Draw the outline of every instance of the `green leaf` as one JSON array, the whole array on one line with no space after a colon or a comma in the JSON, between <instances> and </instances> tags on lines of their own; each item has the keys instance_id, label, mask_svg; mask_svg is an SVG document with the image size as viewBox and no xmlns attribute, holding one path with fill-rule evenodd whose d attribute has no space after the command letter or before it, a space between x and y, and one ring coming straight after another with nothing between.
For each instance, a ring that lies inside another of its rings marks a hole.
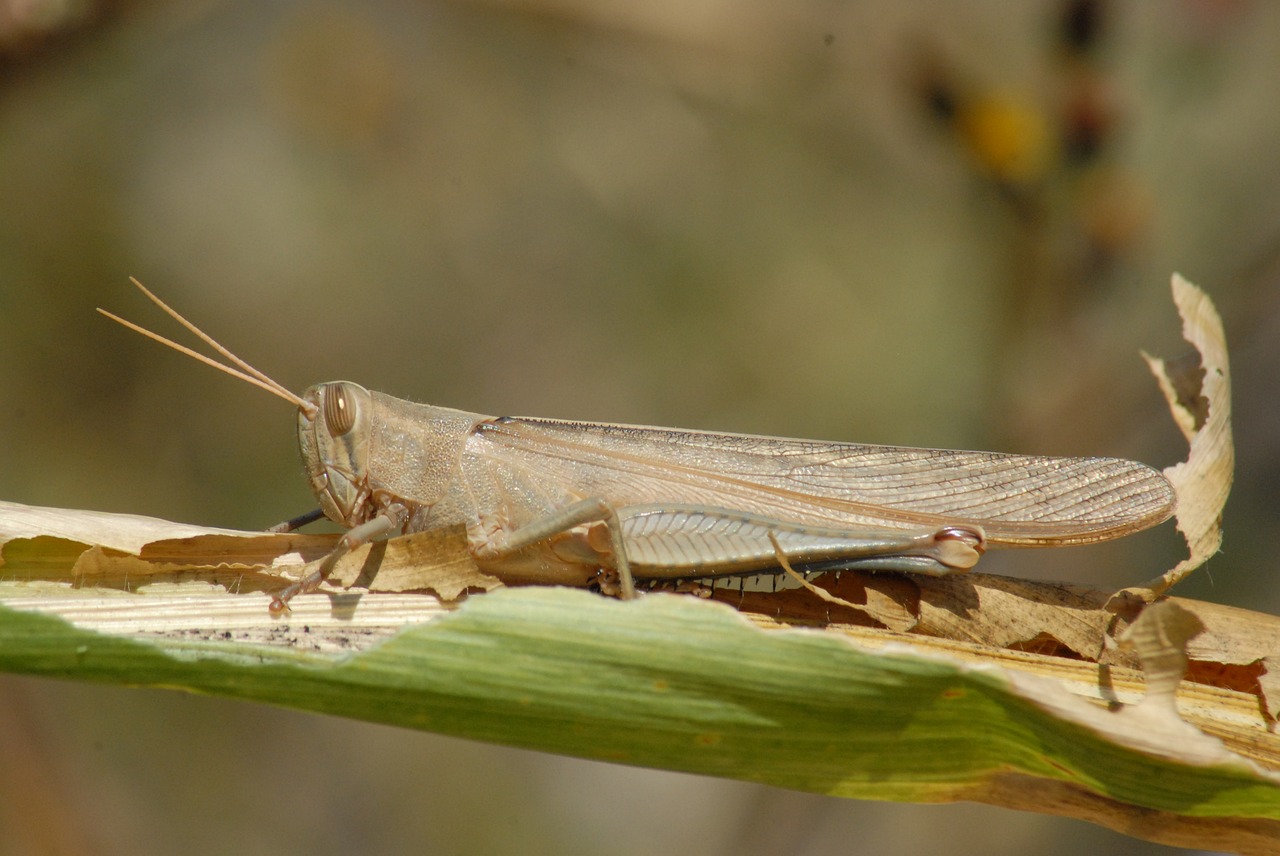
<instances>
[{"instance_id":1,"label":"green leaf","mask_svg":"<svg viewBox=\"0 0 1280 856\"><path fill-rule=\"evenodd\" d=\"M1280 791L1274 778L1244 763L1189 764L1142 752L1057 713L1034 695L1062 691L1045 680L1031 693L1004 670L908 649L872 651L830 631L759 629L722 604L673 595L652 595L627 604L572 589L502 589L470 600L454 612L412 627L357 653L337 654L307 649L307 629L294 624L281 632L299 643L285 646L214 639L124 638L74 628L61 619L0 607L0 669L48 676L192 690L595 759L715 775L846 797L909 801L988 800L1020 781L1028 793L1086 796L1109 810L1127 806L1164 819L1175 834L1188 818L1213 818L1220 833L1264 822L1272 834L1280 827Z\"/></svg>"}]
</instances>

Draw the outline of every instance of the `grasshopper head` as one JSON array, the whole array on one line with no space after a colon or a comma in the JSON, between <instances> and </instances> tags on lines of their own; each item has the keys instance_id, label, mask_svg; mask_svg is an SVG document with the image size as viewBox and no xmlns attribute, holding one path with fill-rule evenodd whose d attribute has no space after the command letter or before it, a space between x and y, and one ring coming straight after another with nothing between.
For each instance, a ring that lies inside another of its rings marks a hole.
<instances>
[{"instance_id":1,"label":"grasshopper head","mask_svg":"<svg viewBox=\"0 0 1280 856\"><path fill-rule=\"evenodd\" d=\"M349 527L364 522L369 493L368 474L370 423L373 407L370 392L356 383L338 381L315 385L304 391L303 400L314 407L299 407L298 428L301 454L313 491L327 517Z\"/></svg>"},{"instance_id":2,"label":"grasshopper head","mask_svg":"<svg viewBox=\"0 0 1280 856\"><path fill-rule=\"evenodd\" d=\"M143 335L280 397L298 407L300 450L313 490L327 517L349 527L365 522L369 513L368 467L373 401L369 392L357 384L340 381L312 386L300 397L238 357L174 310L134 279L133 283L152 301L234 365L222 363L101 309L102 314Z\"/></svg>"}]
</instances>

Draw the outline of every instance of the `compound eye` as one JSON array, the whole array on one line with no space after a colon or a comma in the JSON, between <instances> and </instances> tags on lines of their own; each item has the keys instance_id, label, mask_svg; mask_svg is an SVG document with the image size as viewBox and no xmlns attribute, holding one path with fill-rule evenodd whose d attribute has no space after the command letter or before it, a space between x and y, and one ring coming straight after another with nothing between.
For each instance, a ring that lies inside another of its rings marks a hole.
<instances>
[{"instance_id":1,"label":"compound eye","mask_svg":"<svg viewBox=\"0 0 1280 856\"><path fill-rule=\"evenodd\" d=\"M347 390L344 384L335 383L326 385L324 397L324 415L326 428L332 437L339 437L351 431L355 424L357 415L357 403L354 396Z\"/></svg>"}]
</instances>

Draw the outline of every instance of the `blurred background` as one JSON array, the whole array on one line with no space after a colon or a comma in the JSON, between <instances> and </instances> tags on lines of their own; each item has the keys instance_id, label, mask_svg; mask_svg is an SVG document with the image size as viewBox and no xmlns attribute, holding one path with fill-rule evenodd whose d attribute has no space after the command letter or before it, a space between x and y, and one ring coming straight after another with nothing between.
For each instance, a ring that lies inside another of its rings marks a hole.
<instances>
[{"instance_id":1,"label":"blurred background","mask_svg":"<svg viewBox=\"0 0 1280 856\"><path fill-rule=\"evenodd\" d=\"M1168 282L1175 269L1208 290L1223 312L1232 349L1239 474L1227 515L1225 551L1179 593L1274 612L1280 429L1280 168L1280 5L1242 0L1123 4L1045 0L1021 3L540 0L398 3L73 0L0 0L0 499L135 513L216 526L260 528L314 507L297 459L293 411L281 402L122 330L92 312L99 305L171 334L178 331L128 285L133 274L242 356L292 389L342 377L400 397L471 410L868 442L1072 455L1122 455L1165 467L1186 452L1138 352L1185 354ZM567 759L214 699L0 676L0 853L337 852L713 854L1164 852L1087 824L975 806L920 807L855 802ZM1172 526L1109 546L988 556L984 570L1117 586L1156 576L1184 554Z\"/></svg>"}]
</instances>

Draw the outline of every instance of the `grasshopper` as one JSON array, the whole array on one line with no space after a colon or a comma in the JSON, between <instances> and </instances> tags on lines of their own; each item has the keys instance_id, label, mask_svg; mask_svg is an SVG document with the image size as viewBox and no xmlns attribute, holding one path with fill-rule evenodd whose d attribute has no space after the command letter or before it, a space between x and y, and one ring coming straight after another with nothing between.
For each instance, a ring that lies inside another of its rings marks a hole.
<instances>
[{"instance_id":1,"label":"grasshopper","mask_svg":"<svg viewBox=\"0 0 1280 856\"><path fill-rule=\"evenodd\" d=\"M1115 458L1072 458L868 445L525 417L493 417L402 400L344 380L316 384L298 396L237 357L134 280L134 284L152 301L234 365L223 364L99 308L114 321L285 399L297 407L299 448L319 509L275 528L281 532L325 516L347 529L333 552L303 579L285 588L272 602L273 615L287 611L289 598L317 587L342 555L375 538L461 524L466 527L469 550L481 570L553 584L597 578L604 590L633 598L636 580L681 580L790 571L871 570L941 575L969 571L989 546L1071 546L1121 537L1158 524L1172 515L1175 493L1165 477L1147 465Z\"/></svg>"}]
</instances>

